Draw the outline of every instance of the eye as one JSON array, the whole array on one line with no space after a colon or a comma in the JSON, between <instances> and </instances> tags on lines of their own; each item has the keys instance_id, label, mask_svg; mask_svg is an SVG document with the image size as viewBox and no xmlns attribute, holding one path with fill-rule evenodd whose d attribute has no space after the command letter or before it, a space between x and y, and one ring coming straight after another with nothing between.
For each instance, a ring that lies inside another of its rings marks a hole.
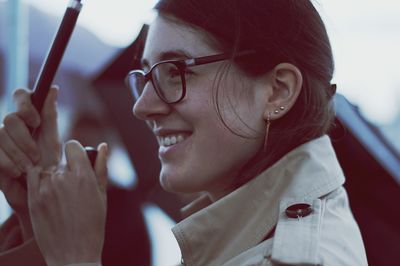
<instances>
[{"instance_id":1,"label":"eye","mask_svg":"<svg viewBox=\"0 0 400 266\"><path fill-rule=\"evenodd\" d=\"M176 78L180 77L181 74L179 70L176 66L171 66L170 68L169 66L168 73L168 77L173 79Z\"/></svg>"}]
</instances>

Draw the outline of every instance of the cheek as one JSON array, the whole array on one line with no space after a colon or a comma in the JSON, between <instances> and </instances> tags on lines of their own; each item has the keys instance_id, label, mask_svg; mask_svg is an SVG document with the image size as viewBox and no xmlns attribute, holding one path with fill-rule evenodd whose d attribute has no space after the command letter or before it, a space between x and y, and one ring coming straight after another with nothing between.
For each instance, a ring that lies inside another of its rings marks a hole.
<instances>
[{"instance_id":1,"label":"cheek","mask_svg":"<svg viewBox=\"0 0 400 266\"><path fill-rule=\"evenodd\" d=\"M232 93L223 97L219 97L217 109L220 115L220 119L225 126L229 128L235 134L242 136L246 138L257 138L261 137L264 133L265 128L264 121L262 117L263 113L262 107L256 102L245 92L238 93Z\"/></svg>"},{"instance_id":2,"label":"cheek","mask_svg":"<svg viewBox=\"0 0 400 266\"><path fill-rule=\"evenodd\" d=\"M196 151L193 155L192 160L192 165L197 165L198 168L196 172L205 174L204 176L199 178L209 178L208 182L213 182L224 186L232 184L236 175L247 162L256 155L258 151L262 148L263 140L262 138L249 136L239 136L235 134L240 132L231 132L218 118L208 124L209 130L200 137L198 144L196 147ZM243 134L244 129L241 127Z\"/></svg>"},{"instance_id":3,"label":"cheek","mask_svg":"<svg viewBox=\"0 0 400 266\"><path fill-rule=\"evenodd\" d=\"M229 132L229 134L225 134L220 137L216 137L214 142L210 144L208 148L204 146L204 152L203 157L206 162L204 165L206 173L210 178L208 181L210 185L221 190L230 189L237 179L239 173L247 162L256 155L263 143L258 139L248 139L237 136Z\"/></svg>"}]
</instances>

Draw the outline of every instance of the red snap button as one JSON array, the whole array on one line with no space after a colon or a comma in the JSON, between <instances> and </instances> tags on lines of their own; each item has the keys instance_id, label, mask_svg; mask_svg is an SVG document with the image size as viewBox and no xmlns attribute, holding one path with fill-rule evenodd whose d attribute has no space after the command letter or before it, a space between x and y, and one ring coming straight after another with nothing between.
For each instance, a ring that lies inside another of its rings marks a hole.
<instances>
[{"instance_id":1,"label":"red snap button","mask_svg":"<svg viewBox=\"0 0 400 266\"><path fill-rule=\"evenodd\" d=\"M302 203L298 204L295 204L288 207L285 212L288 217L292 218L296 218L305 217L312 213L312 209L310 204Z\"/></svg>"}]
</instances>

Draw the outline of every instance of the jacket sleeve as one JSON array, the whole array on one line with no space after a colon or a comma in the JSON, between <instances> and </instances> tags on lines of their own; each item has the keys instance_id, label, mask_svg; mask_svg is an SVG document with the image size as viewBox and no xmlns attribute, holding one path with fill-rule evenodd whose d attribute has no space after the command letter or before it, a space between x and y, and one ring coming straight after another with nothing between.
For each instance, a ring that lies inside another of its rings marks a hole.
<instances>
[{"instance_id":1,"label":"jacket sleeve","mask_svg":"<svg viewBox=\"0 0 400 266\"><path fill-rule=\"evenodd\" d=\"M29 240L24 242L22 240L22 235L17 218L14 213L5 223L1 225L0 230L0 265L5 266L23 266L27 265L36 266L46 266L44 259L34 239Z\"/></svg>"}]
</instances>

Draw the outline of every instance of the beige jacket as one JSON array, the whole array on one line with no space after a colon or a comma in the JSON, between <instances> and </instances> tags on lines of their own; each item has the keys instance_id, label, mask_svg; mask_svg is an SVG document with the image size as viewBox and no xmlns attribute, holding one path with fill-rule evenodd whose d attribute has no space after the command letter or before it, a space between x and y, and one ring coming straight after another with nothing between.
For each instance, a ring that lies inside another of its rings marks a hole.
<instances>
[{"instance_id":1,"label":"beige jacket","mask_svg":"<svg viewBox=\"0 0 400 266\"><path fill-rule=\"evenodd\" d=\"M173 228L173 230L181 249L185 265L210 266L222 266L277 265L281 264L296 265L353 266L368 265L360 232L350 210L346 193L342 186L344 177L331 145L329 138L325 136L305 144L288 154L273 166L245 185L211 205L208 199L203 197L192 203L184 212L192 214ZM45 265L36 243L32 240L20 246L0 252L0 265L25 266L27 261L32 265ZM295 203L309 203L312 207L312 213L302 218L288 218L285 213L286 208ZM0 229L0 244L15 242L15 237L10 236L11 228L17 228L16 222L11 220L9 224ZM97 264L75 264L76 266L95 265Z\"/></svg>"},{"instance_id":2,"label":"beige jacket","mask_svg":"<svg viewBox=\"0 0 400 266\"><path fill-rule=\"evenodd\" d=\"M291 265L357 266L368 265L361 235L350 209L346 192L342 186L345 179L328 136L324 136L296 148L263 173L243 186L221 199L211 204L208 198L202 197L190 204L184 211L191 215L172 229L181 249L183 264L190 266L210 266ZM312 209L311 214L298 218L289 218L284 210L296 203L309 203Z\"/></svg>"}]
</instances>

